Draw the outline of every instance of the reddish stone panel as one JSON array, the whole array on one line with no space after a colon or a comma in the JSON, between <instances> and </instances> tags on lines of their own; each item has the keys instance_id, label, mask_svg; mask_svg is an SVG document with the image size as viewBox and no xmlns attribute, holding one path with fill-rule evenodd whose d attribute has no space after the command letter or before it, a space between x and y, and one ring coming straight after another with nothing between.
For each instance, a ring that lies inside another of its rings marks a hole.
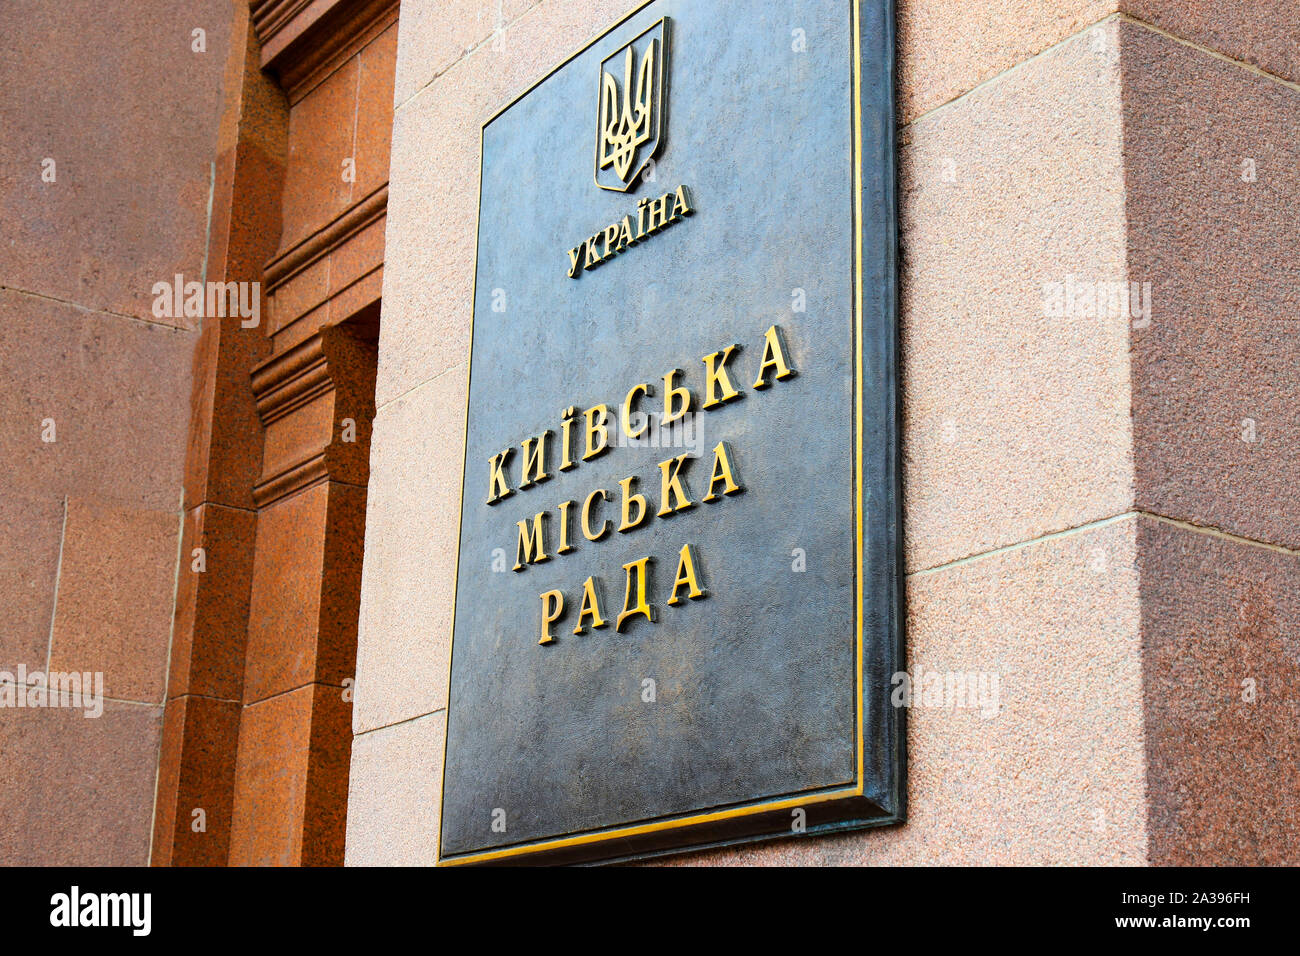
<instances>
[{"instance_id":1,"label":"reddish stone panel","mask_svg":"<svg viewBox=\"0 0 1300 956\"><path fill-rule=\"evenodd\" d=\"M352 736L351 727L351 702L343 700L343 691L337 687L317 683L313 690L313 707L303 833L301 866L341 866L344 858ZM355 635L350 643L355 656ZM357 620L354 610L352 620Z\"/></svg>"},{"instance_id":2,"label":"reddish stone panel","mask_svg":"<svg viewBox=\"0 0 1300 956\"><path fill-rule=\"evenodd\" d=\"M280 350L287 350L299 345L331 324L330 307L329 300L325 300L315 307L289 322L285 330L275 337L276 347ZM272 302L278 301L274 296Z\"/></svg>"},{"instance_id":3,"label":"reddish stone panel","mask_svg":"<svg viewBox=\"0 0 1300 956\"><path fill-rule=\"evenodd\" d=\"M192 693L236 702L241 699L256 527L255 513L208 504L187 513L179 569L174 637L172 642L168 695L169 699Z\"/></svg>"},{"instance_id":4,"label":"reddish stone panel","mask_svg":"<svg viewBox=\"0 0 1300 956\"><path fill-rule=\"evenodd\" d=\"M228 855L240 705L242 694L256 527L253 492L262 464L261 425L249 381L252 368L270 353L268 304L262 268L277 246L280 229L280 200L286 154L288 107L284 94L259 67L260 51L249 22L247 4L235 4L235 35L242 39L227 59L224 107L211 206L208 279L257 284L258 324L246 328L247 316L206 320L195 355L188 454L185 471L186 528L178 581L163 764L158 778L154 865L225 865ZM194 833L190 813L198 805L207 812L207 832ZM206 571L193 571L193 548L206 549Z\"/></svg>"},{"instance_id":5,"label":"reddish stone panel","mask_svg":"<svg viewBox=\"0 0 1300 956\"><path fill-rule=\"evenodd\" d=\"M355 5L357 35L352 42L331 38L335 52L306 51L305 57L322 56L323 79L295 100L292 112L291 159L285 191L285 229L280 246L282 254L267 267L277 353L292 349L329 324L336 324L378 301L382 280L376 271L382 266L397 35L397 28L383 2ZM347 82L353 82L355 127L338 122ZM344 178L343 160L352 161L351 176ZM318 125L332 124L328 132L316 133ZM343 301L320 308L335 296Z\"/></svg>"},{"instance_id":6,"label":"reddish stone panel","mask_svg":"<svg viewBox=\"0 0 1300 956\"><path fill-rule=\"evenodd\" d=\"M244 700L251 703L316 680L337 684L354 675L365 520L365 488L334 482L323 482L273 504L261 512L258 523L257 558L249 620Z\"/></svg>"},{"instance_id":7,"label":"reddish stone panel","mask_svg":"<svg viewBox=\"0 0 1300 956\"><path fill-rule=\"evenodd\" d=\"M318 83L322 74L326 73L351 51L397 20L398 0L311 0L307 2L287 3L282 0L252 0L252 14L256 30L262 44L261 65L279 76L286 89L300 96Z\"/></svg>"},{"instance_id":8,"label":"reddish stone panel","mask_svg":"<svg viewBox=\"0 0 1300 956\"><path fill-rule=\"evenodd\" d=\"M180 525L178 514L123 508L95 499L69 498L52 638L50 669L56 671L103 672L106 695L117 699L162 703L173 614Z\"/></svg>"},{"instance_id":9,"label":"reddish stone panel","mask_svg":"<svg viewBox=\"0 0 1300 956\"><path fill-rule=\"evenodd\" d=\"M251 603L244 700L251 703L316 680L338 682L353 673L370 441L376 361L374 346L348 328L332 327L295 349L260 366L253 380L266 426L264 473L256 494L261 505L257 533L257 555Z\"/></svg>"},{"instance_id":10,"label":"reddish stone panel","mask_svg":"<svg viewBox=\"0 0 1300 956\"><path fill-rule=\"evenodd\" d=\"M268 864L339 864L343 859L352 712L339 685L354 674L371 427L377 359L372 325L363 323L329 328L257 367L252 381L267 432L262 478L254 494L259 504L255 567L250 609L239 764L231 862ZM310 747L300 760L276 748Z\"/></svg>"},{"instance_id":11,"label":"reddish stone panel","mask_svg":"<svg viewBox=\"0 0 1300 956\"><path fill-rule=\"evenodd\" d=\"M314 692L310 685L244 707L241 716L229 863L234 866L297 866L301 862Z\"/></svg>"},{"instance_id":12,"label":"reddish stone panel","mask_svg":"<svg viewBox=\"0 0 1300 956\"><path fill-rule=\"evenodd\" d=\"M1300 12L1294 0L1122 0L1121 7L1128 14L1159 27L1173 34L1295 82L1300 82Z\"/></svg>"},{"instance_id":13,"label":"reddish stone panel","mask_svg":"<svg viewBox=\"0 0 1300 956\"><path fill-rule=\"evenodd\" d=\"M260 70L258 43L245 18L238 23L245 42L241 51L233 49L227 66L226 103L217 158L217 173L208 253L209 271L214 274L258 273L278 245L280 222L279 202L287 153L288 101L273 79Z\"/></svg>"},{"instance_id":14,"label":"reddish stone panel","mask_svg":"<svg viewBox=\"0 0 1300 956\"><path fill-rule=\"evenodd\" d=\"M4 491L31 497L71 495L108 498L131 506L160 510L177 509L182 478L188 413L184 398L190 392L190 361L196 336L157 324L93 313L69 305L0 288L0 383L0 460L5 461ZM53 421L53 432L47 434L46 419Z\"/></svg>"},{"instance_id":15,"label":"reddish stone panel","mask_svg":"<svg viewBox=\"0 0 1300 956\"><path fill-rule=\"evenodd\" d=\"M263 509L258 516L256 565L252 587L243 700L250 704L312 682L315 676L322 579L328 511L331 489L328 483L321 483Z\"/></svg>"},{"instance_id":16,"label":"reddish stone panel","mask_svg":"<svg viewBox=\"0 0 1300 956\"><path fill-rule=\"evenodd\" d=\"M339 249L300 274L309 282L316 283L315 270L319 267L329 272L329 282L316 285L313 294L299 285L297 276L272 293L276 352L280 353L292 350L326 328L346 322L362 310L376 306L381 301L383 281L383 238L386 218L382 216L364 231L366 235L347 240ZM357 238L365 238L365 245L354 244ZM370 242L377 236L378 243Z\"/></svg>"},{"instance_id":17,"label":"reddish stone panel","mask_svg":"<svg viewBox=\"0 0 1300 956\"><path fill-rule=\"evenodd\" d=\"M213 265L222 266L221 273L228 275L250 275L260 278L262 268L275 252L281 225L281 213L277 200L282 188L285 174L284 140L288 119L288 110L279 92L260 91L262 96L273 99L269 104L248 104L247 111L255 114L266 113L260 120L269 128L247 131L248 136L257 135L271 140L269 148L248 139L241 139L233 154L234 172L227 226L228 241L224 249L218 248L225 255Z\"/></svg>"},{"instance_id":18,"label":"reddish stone panel","mask_svg":"<svg viewBox=\"0 0 1300 956\"><path fill-rule=\"evenodd\" d=\"M87 718L80 709L0 709L0 747L4 770L0 778L0 858L7 865L122 866L147 865L162 711L162 707L106 701L101 717Z\"/></svg>"},{"instance_id":19,"label":"reddish stone panel","mask_svg":"<svg viewBox=\"0 0 1300 956\"><path fill-rule=\"evenodd\" d=\"M258 486L257 499L261 505L275 494L266 491L265 485L289 474L295 469L321 457L329 445L340 420L335 413L335 395L325 369L325 360L319 354L314 358L304 358L304 378L311 375L320 379L312 385L322 390L320 394L305 399L301 394L292 396L293 407L274 418L266 418L263 477ZM286 383L289 388L298 389L300 380Z\"/></svg>"},{"instance_id":20,"label":"reddish stone panel","mask_svg":"<svg viewBox=\"0 0 1300 956\"><path fill-rule=\"evenodd\" d=\"M207 501L247 510L253 508L252 489L261 466L260 424L248 384L249 370L269 353L269 344L260 329L242 329L238 320L211 321L203 330L194 360L195 381L191 401L191 422L185 474L185 505L187 510Z\"/></svg>"},{"instance_id":21,"label":"reddish stone panel","mask_svg":"<svg viewBox=\"0 0 1300 956\"><path fill-rule=\"evenodd\" d=\"M326 453L331 479L363 487L369 479L369 453L373 421L375 414L375 385L377 370L377 342L364 339L364 331L348 325L330 327L323 335L325 351L329 359L329 372L335 388L334 407L334 428ZM355 425L355 434L344 435L349 421Z\"/></svg>"},{"instance_id":22,"label":"reddish stone panel","mask_svg":"<svg viewBox=\"0 0 1300 956\"><path fill-rule=\"evenodd\" d=\"M354 234L330 255L329 291L332 295L345 288L366 274L381 266L383 261L386 216L381 215Z\"/></svg>"},{"instance_id":23,"label":"reddish stone panel","mask_svg":"<svg viewBox=\"0 0 1300 956\"><path fill-rule=\"evenodd\" d=\"M350 197L354 203L388 182L397 46L398 27L395 23L360 51L358 56L359 74L355 152L356 178Z\"/></svg>"},{"instance_id":24,"label":"reddish stone panel","mask_svg":"<svg viewBox=\"0 0 1300 956\"><path fill-rule=\"evenodd\" d=\"M0 630L0 670L13 674L20 663L30 670L45 670L49 647L49 639L63 528L64 502L56 498L30 498L0 492L0 594L4 595L4 626Z\"/></svg>"},{"instance_id":25,"label":"reddish stone panel","mask_svg":"<svg viewBox=\"0 0 1300 956\"><path fill-rule=\"evenodd\" d=\"M100 310L189 329L197 327L196 318L152 316L153 284L181 274L196 281L202 277L214 154L221 106L221 80L231 39L232 0L193 0L179 16L174 0L143 0L105 5L101 0L8 0L0 6L0 35L8 37L6 55L0 59L0 131L0 222L5 222L5 241L0 246L0 284ZM44 159L55 160L55 182L42 179ZM195 51L192 30L204 29L205 51Z\"/></svg>"},{"instance_id":26,"label":"reddish stone panel","mask_svg":"<svg viewBox=\"0 0 1300 956\"><path fill-rule=\"evenodd\" d=\"M248 385L249 371L271 351L266 336L270 316L263 281L263 266L275 250L280 230L279 198L284 176L288 108L283 95L258 67L258 48L246 19L239 23L247 38L240 55L233 49L227 71L229 84L223 127L223 149L217 158L208 253L208 278L219 281L257 283L257 326L245 327L253 318L212 319L205 323L203 340L196 351L189 452L186 468L186 508L208 501L248 509L253 508L251 491L260 467L260 424Z\"/></svg>"},{"instance_id":27,"label":"reddish stone panel","mask_svg":"<svg viewBox=\"0 0 1300 956\"><path fill-rule=\"evenodd\" d=\"M277 355L298 347L326 326L344 322L359 311L378 302L382 292L381 270L384 257L387 191L385 185L301 245L268 266L271 324Z\"/></svg>"},{"instance_id":28,"label":"reddish stone panel","mask_svg":"<svg viewBox=\"0 0 1300 956\"><path fill-rule=\"evenodd\" d=\"M282 208L283 220L280 248L286 251L309 237L344 211L352 199L352 183L344 179L344 160L354 159L354 132L358 75L358 65L355 58L348 61L292 108L289 124L289 151Z\"/></svg>"},{"instance_id":29,"label":"reddish stone panel","mask_svg":"<svg viewBox=\"0 0 1300 956\"><path fill-rule=\"evenodd\" d=\"M326 549L321 584L320 620L317 639L316 679L327 684L339 684L355 675L360 596L364 550L367 494L365 488L331 482L330 487Z\"/></svg>"},{"instance_id":30,"label":"reddish stone panel","mask_svg":"<svg viewBox=\"0 0 1300 956\"><path fill-rule=\"evenodd\" d=\"M1132 330L1132 357L1135 488L1137 508L1288 547L1300 547L1300 501L1294 493L1300 442L1296 397L1300 392L1300 288L1296 238L1300 233L1300 141L1295 134L1300 111L1300 91L1177 42L1141 26L1125 23L1120 30L1130 282L1150 283L1151 321Z\"/></svg>"},{"instance_id":31,"label":"reddish stone panel","mask_svg":"<svg viewBox=\"0 0 1300 956\"><path fill-rule=\"evenodd\" d=\"M346 0L310 0L306 3L286 4L277 0L252 0L252 13L257 30L262 39L261 65L265 67L284 55L285 50L302 39L330 13L344 4Z\"/></svg>"},{"instance_id":32,"label":"reddish stone panel","mask_svg":"<svg viewBox=\"0 0 1300 956\"><path fill-rule=\"evenodd\" d=\"M240 711L240 703L187 695L167 701L159 769L158 800L155 816L152 860L155 865L225 866L228 858Z\"/></svg>"},{"instance_id":33,"label":"reddish stone panel","mask_svg":"<svg viewBox=\"0 0 1300 956\"><path fill-rule=\"evenodd\" d=\"M183 479L183 506L188 510L205 501L210 471L208 464L215 410L213 400L219 369L219 355L221 343L221 325L213 322L200 332L195 346L192 363L193 374L190 397L190 418Z\"/></svg>"},{"instance_id":34,"label":"reddish stone panel","mask_svg":"<svg viewBox=\"0 0 1300 956\"><path fill-rule=\"evenodd\" d=\"M252 508L251 490L260 467L259 421L248 383L249 371L271 352L266 333L270 323L269 304L262 279L262 267L273 251L279 229L277 195L284 168L256 144L243 143L220 158L215 204L226 204L229 213L214 216L212 256L209 275L214 281L257 283L255 317L212 318L206 322L194 359L195 377L192 401L189 453L186 464L186 506L191 508L204 501L214 501L234 507Z\"/></svg>"},{"instance_id":35,"label":"reddish stone panel","mask_svg":"<svg viewBox=\"0 0 1300 956\"><path fill-rule=\"evenodd\" d=\"M351 707L340 688L314 684L244 707L241 723L230 856L231 866L342 865L351 741L350 724Z\"/></svg>"},{"instance_id":36,"label":"reddish stone panel","mask_svg":"<svg viewBox=\"0 0 1300 956\"><path fill-rule=\"evenodd\" d=\"M255 501L264 506L328 474L331 479L364 486L369 474L369 442L374 409L373 389L377 366L376 330L365 324L365 316L359 315L356 323L330 327L255 369L253 384L266 433L262 478L255 491Z\"/></svg>"},{"instance_id":37,"label":"reddish stone panel","mask_svg":"<svg viewBox=\"0 0 1300 956\"><path fill-rule=\"evenodd\" d=\"M1160 865L1296 865L1300 860L1300 732L1300 556L1142 518L1138 530L1150 862Z\"/></svg>"}]
</instances>

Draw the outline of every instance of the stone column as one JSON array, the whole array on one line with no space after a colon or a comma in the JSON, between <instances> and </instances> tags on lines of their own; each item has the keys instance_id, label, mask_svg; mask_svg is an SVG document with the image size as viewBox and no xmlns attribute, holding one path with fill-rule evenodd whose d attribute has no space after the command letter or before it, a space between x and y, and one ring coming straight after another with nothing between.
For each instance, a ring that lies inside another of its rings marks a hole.
<instances>
[{"instance_id":1,"label":"stone column","mask_svg":"<svg viewBox=\"0 0 1300 956\"><path fill-rule=\"evenodd\" d=\"M354 672L375 365L374 347L352 325L329 326L255 368L253 388L266 437L261 478L253 494L257 510L256 554L251 593L230 857L232 865L305 865L337 863L341 860L350 744L351 696L344 685Z\"/></svg>"},{"instance_id":2,"label":"stone column","mask_svg":"<svg viewBox=\"0 0 1300 956\"><path fill-rule=\"evenodd\" d=\"M252 368L271 353L260 289L264 265L275 251L280 219L278 198L284 173L288 111L282 92L260 68L259 49L244 6L239 6L227 75L237 79L227 87L213 187L207 275L214 281L259 284L259 321L215 317L204 324L194 356L189 439L185 473L185 514L152 847L153 865L225 865L228 857L256 523L253 489L261 468L262 430L249 380Z\"/></svg>"},{"instance_id":3,"label":"stone column","mask_svg":"<svg viewBox=\"0 0 1300 956\"><path fill-rule=\"evenodd\" d=\"M342 685L352 676L382 268L392 73L396 41L396 0L336 0L288 9L273 0L243 4L237 32L245 55L231 58L230 87L214 188L210 266L213 276L261 283L261 323L252 329L231 321L206 327L196 358L183 554L203 547L207 566L201 574L182 561L153 858L159 864L326 863L341 861L350 710ZM203 809L205 828L196 831L193 814Z\"/></svg>"}]
</instances>

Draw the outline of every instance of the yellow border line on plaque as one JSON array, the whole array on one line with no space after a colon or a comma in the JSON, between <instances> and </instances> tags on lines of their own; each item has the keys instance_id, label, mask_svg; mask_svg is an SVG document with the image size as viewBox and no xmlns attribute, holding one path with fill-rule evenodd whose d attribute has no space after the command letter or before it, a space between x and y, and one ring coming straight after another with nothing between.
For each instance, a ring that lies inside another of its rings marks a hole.
<instances>
[{"instance_id":1,"label":"yellow border line on plaque","mask_svg":"<svg viewBox=\"0 0 1300 956\"><path fill-rule=\"evenodd\" d=\"M858 791L852 787L840 787L832 790L812 792L799 796L702 813L680 818L662 820L611 830L593 831L569 837L455 857L439 864L448 866L491 861L524 854L614 840L683 827L697 825L759 813L799 807L855 795Z\"/></svg>"},{"instance_id":2,"label":"yellow border line on plaque","mask_svg":"<svg viewBox=\"0 0 1300 956\"><path fill-rule=\"evenodd\" d=\"M855 568L856 593L855 599L857 740L857 795L864 793L865 771L865 744L863 703L864 693L863 634L863 548L864 504L862 491L863 439L863 403L862 340L863 311L862 236L864 225L862 218L862 160L860 0L853 0L852 37L853 82L852 86L853 140L852 144L855 212L853 226L854 264L854 335L855 403L854 426L855 452Z\"/></svg>"},{"instance_id":3,"label":"yellow border line on plaque","mask_svg":"<svg viewBox=\"0 0 1300 956\"><path fill-rule=\"evenodd\" d=\"M853 193L855 213L853 226L855 415L853 425L855 448L855 606L856 784L669 819L492 850L442 857L442 826L451 703L451 681L464 507L464 496L468 461L463 469L453 599L452 637L448 655L448 701L444 713L444 747L441 779L437 866L457 866L491 861L709 823L865 794L865 735L863 731L863 700L864 692L862 595L863 587L862 417L863 391L861 343L862 339L862 236L861 43L860 0L851 0ZM630 11L587 42L485 120L480 129L480 168L475 241L476 245L467 372L463 458L467 458L474 323L477 301L478 251L480 235L485 128L574 59L657 0L643 0Z\"/></svg>"}]
</instances>

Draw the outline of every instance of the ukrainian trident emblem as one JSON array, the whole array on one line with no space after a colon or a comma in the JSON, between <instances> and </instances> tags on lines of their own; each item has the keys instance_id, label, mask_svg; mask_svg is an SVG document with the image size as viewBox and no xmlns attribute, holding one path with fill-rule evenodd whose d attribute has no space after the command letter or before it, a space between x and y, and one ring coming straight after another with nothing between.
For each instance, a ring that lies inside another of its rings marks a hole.
<instances>
[{"instance_id":1,"label":"ukrainian trident emblem","mask_svg":"<svg viewBox=\"0 0 1300 956\"><path fill-rule=\"evenodd\" d=\"M595 180L600 188L622 192L628 192L658 152L663 136L664 95L667 60L668 21L666 17L601 63L599 93Z\"/></svg>"}]
</instances>

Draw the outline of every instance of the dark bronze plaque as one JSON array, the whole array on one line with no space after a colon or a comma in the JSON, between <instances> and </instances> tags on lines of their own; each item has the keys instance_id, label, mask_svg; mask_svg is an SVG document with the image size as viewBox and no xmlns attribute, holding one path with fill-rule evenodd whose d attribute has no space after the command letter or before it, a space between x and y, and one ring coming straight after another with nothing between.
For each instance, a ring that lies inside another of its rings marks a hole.
<instances>
[{"instance_id":1,"label":"dark bronze plaque","mask_svg":"<svg viewBox=\"0 0 1300 956\"><path fill-rule=\"evenodd\" d=\"M900 668L893 2L878 0L652 0L582 49L484 124L475 301L440 845L443 863L586 862L897 822L903 817L902 713L889 706L890 676Z\"/></svg>"}]
</instances>

